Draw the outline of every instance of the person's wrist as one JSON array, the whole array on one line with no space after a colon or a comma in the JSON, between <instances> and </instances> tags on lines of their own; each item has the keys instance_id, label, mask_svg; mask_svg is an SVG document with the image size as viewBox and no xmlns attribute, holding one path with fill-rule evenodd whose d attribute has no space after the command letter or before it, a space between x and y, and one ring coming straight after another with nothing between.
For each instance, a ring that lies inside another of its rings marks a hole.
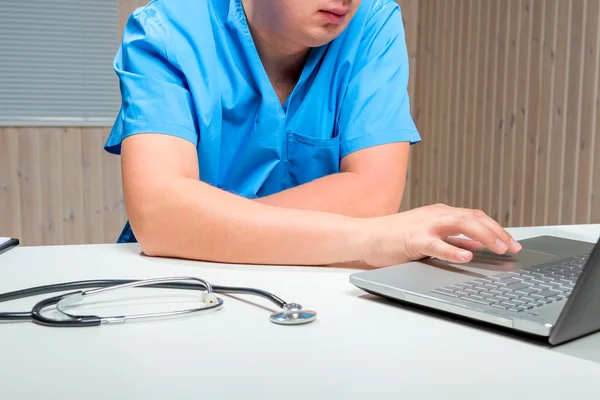
<instances>
[{"instance_id":1,"label":"person's wrist","mask_svg":"<svg viewBox=\"0 0 600 400\"><path fill-rule=\"evenodd\" d=\"M356 218L348 217L346 227L344 241L347 245L348 252L351 256L349 261L364 263L366 258L367 253L371 247L370 243L372 239L372 218Z\"/></svg>"}]
</instances>

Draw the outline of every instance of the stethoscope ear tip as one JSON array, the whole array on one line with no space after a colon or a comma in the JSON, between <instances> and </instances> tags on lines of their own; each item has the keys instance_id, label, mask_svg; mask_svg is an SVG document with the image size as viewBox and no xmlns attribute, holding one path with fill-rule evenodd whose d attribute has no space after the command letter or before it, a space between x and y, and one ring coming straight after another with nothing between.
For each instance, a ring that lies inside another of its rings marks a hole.
<instances>
[{"instance_id":1,"label":"stethoscope ear tip","mask_svg":"<svg viewBox=\"0 0 600 400\"><path fill-rule=\"evenodd\" d=\"M270 318L271 322L281 325L293 325L306 324L315 321L317 317L317 313L313 311L307 310L302 310L302 306L298 304L294 303L290 303L283 306L283 311L271 314Z\"/></svg>"}]
</instances>

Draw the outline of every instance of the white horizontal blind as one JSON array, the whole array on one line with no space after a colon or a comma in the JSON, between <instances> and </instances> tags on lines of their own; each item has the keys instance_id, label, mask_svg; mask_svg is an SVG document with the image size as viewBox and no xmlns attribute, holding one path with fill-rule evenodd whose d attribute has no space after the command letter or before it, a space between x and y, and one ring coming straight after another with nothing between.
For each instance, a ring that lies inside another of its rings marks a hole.
<instances>
[{"instance_id":1,"label":"white horizontal blind","mask_svg":"<svg viewBox=\"0 0 600 400\"><path fill-rule=\"evenodd\" d=\"M82 125L95 124L106 125L115 119L120 103L118 81L111 66L118 47L118 0L0 0L0 125Z\"/></svg>"}]
</instances>

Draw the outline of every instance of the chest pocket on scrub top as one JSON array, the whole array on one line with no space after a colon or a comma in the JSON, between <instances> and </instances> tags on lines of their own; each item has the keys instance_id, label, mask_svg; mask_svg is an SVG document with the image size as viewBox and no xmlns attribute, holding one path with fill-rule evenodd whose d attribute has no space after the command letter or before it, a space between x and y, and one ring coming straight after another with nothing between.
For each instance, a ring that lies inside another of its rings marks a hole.
<instances>
[{"instance_id":1,"label":"chest pocket on scrub top","mask_svg":"<svg viewBox=\"0 0 600 400\"><path fill-rule=\"evenodd\" d=\"M340 136L337 135L333 138L318 138L306 136L290 130L287 134L287 157L289 165L289 170L292 181L296 186L322 177L339 172L340 166Z\"/></svg>"}]
</instances>

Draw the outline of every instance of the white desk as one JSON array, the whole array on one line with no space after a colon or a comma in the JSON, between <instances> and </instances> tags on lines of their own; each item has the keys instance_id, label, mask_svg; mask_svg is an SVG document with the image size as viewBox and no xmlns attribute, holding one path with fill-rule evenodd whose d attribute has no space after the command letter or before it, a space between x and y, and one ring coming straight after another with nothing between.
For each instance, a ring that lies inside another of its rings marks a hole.
<instances>
[{"instance_id":1,"label":"white desk","mask_svg":"<svg viewBox=\"0 0 600 400\"><path fill-rule=\"evenodd\" d=\"M319 313L319 319L311 325L291 327L274 325L267 319L274 307L266 300L250 298L248 303L224 296L225 308L215 313L190 318L75 329L47 328L30 323L0 324L0 399L192 399L467 399L543 399L596 398L600 389L600 333L553 349L502 333L419 313L392 303L377 300L350 285L347 278L354 270L307 268L215 265L179 260L153 259L140 256L137 244L55 247L19 247L0 256L0 292L68 280L193 275L218 284L258 287L271 291L289 302L295 301ZM592 241L600 236L600 225L537 229L516 229L512 232L519 238L546 233ZM0 310L28 309L33 300L0 304Z\"/></svg>"}]
</instances>

